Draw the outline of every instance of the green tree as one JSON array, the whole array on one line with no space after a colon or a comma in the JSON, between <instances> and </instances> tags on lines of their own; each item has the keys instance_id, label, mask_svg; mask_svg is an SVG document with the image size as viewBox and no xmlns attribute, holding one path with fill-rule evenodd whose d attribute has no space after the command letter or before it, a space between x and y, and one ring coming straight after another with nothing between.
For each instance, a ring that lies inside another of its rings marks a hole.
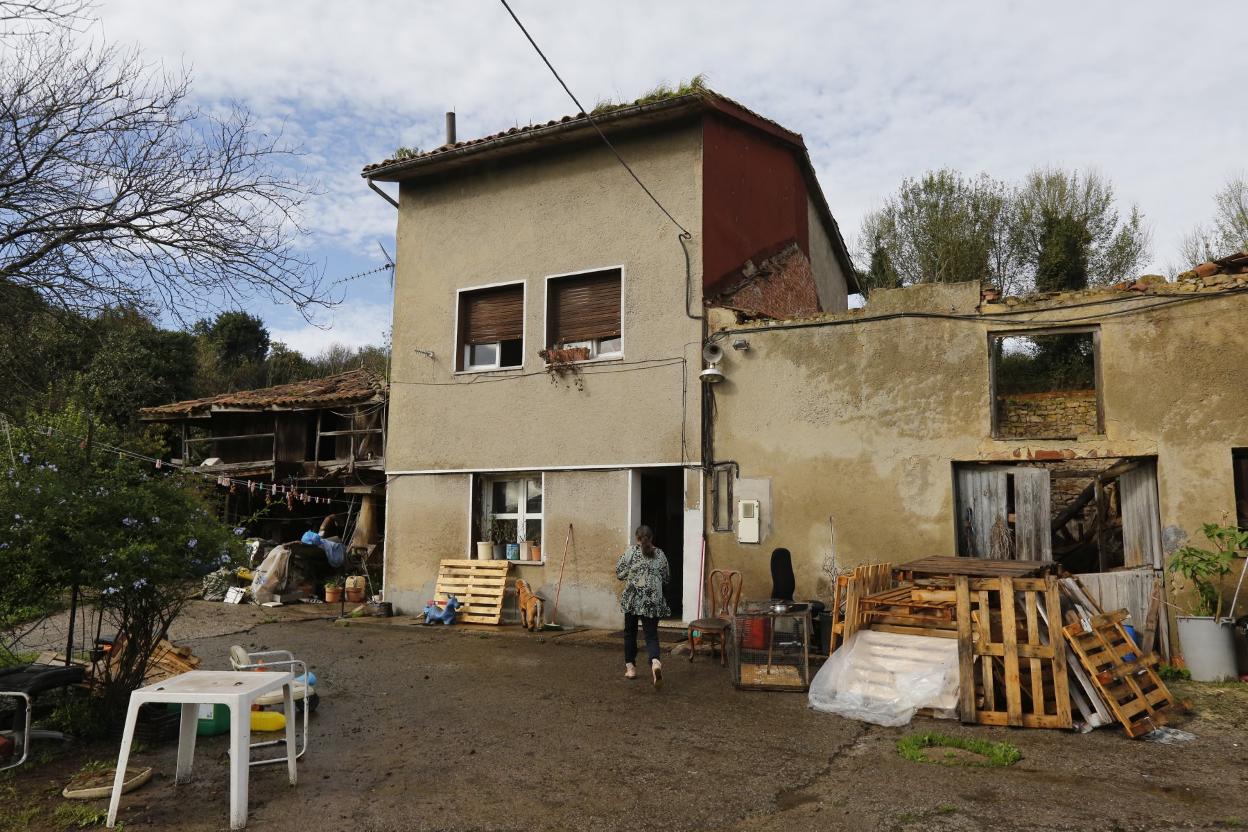
<instances>
[{"instance_id":1,"label":"green tree","mask_svg":"<svg viewBox=\"0 0 1248 832\"><path fill-rule=\"evenodd\" d=\"M227 311L219 314L212 320L200 320L195 324L194 332L213 346L219 359L226 368L235 369L247 363L259 364L267 356L271 341L269 333L262 320L258 317L242 311Z\"/></svg>"},{"instance_id":2,"label":"green tree","mask_svg":"<svg viewBox=\"0 0 1248 832\"><path fill-rule=\"evenodd\" d=\"M1041 292L1053 292L1082 289L1088 286L1087 238L1086 229L1067 214L1045 218L1035 272L1035 289Z\"/></svg>"},{"instance_id":3,"label":"green tree","mask_svg":"<svg viewBox=\"0 0 1248 832\"><path fill-rule=\"evenodd\" d=\"M969 178L951 168L928 172L918 179L905 179L896 193L886 198L883 207L865 216L859 237L871 247L860 255L873 263L867 277L871 288L933 282L981 280L1008 288L1013 277L1014 262L1006 231L1011 211L1010 191L1005 184L986 175Z\"/></svg>"},{"instance_id":4,"label":"green tree","mask_svg":"<svg viewBox=\"0 0 1248 832\"><path fill-rule=\"evenodd\" d=\"M1112 183L1094 170L1082 173L1054 168L1038 168L1029 173L1015 194L1011 238L1025 283L1038 288L1043 270L1045 283L1104 285L1133 277L1148 258L1149 236L1139 209L1132 206L1124 221L1120 216Z\"/></svg>"}]
</instances>

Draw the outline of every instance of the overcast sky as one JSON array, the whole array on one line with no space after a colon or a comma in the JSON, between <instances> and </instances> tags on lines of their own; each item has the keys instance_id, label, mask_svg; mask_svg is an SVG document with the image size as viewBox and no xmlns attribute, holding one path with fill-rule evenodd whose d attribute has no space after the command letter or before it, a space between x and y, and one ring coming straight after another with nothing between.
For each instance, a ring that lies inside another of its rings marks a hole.
<instances>
[{"instance_id":1,"label":"overcast sky","mask_svg":"<svg viewBox=\"0 0 1248 832\"><path fill-rule=\"evenodd\" d=\"M1179 236L1212 211L1212 195L1230 175L1248 170L1247 51L1228 41L1225 34L1248 31L1248 2L913 2L557 2L514 0L512 5L583 103L636 98L654 85L705 73L712 87L804 135L830 204L851 246L863 215L906 178L943 165L1013 180L1039 164L1098 168L1115 183L1122 204L1138 203L1153 231L1153 271L1175 262ZM205 106L236 99L303 147L307 172L323 189L308 212L309 245L331 280L384 263L378 242L393 252L395 212L359 179L362 165L385 158L399 145L431 148L441 143L445 110L457 109L461 140L570 113L575 110L497 1L489 0L374 2L233 2L167 3L103 0L100 27L110 42L137 42L151 58L192 69L195 95ZM311 328L290 308L258 308L277 338L312 354L334 341L355 345L378 342L389 323L389 284L384 273L345 284L347 305L319 317L325 328Z\"/></svg>"}]
</instances>

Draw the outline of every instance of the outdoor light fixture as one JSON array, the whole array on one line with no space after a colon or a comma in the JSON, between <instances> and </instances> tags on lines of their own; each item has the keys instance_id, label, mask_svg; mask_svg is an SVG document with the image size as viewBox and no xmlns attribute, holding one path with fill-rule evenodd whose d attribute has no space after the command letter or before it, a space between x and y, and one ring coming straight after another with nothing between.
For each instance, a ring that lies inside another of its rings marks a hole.
<instances>
[{"instance_id":1,"label":"outdoor light fixture","mask_svg":"<svg viewBox=\"0 0 1248 832\"><path fill-rule=\"evenodd\" d=\"M738 338L733 340L731 345L735 350L742 351L746 351L750 349L750 344L748 340L743 338Z\"/></svg>"},{"instance_id":2,"label":"outdoor light fixture","mask_svg":"<svg viewBox=\"0 0 1248 832\"><path fill-rule=\"evenodd\" d=\"M723 381L725 377L722 371L716 366L723 360L724 354L723 349L713 342L708 342L704 347L702 353L705 362L710 366L699 374L701 379L704 383L718 383Z\"/></svg>"}]
</instances>

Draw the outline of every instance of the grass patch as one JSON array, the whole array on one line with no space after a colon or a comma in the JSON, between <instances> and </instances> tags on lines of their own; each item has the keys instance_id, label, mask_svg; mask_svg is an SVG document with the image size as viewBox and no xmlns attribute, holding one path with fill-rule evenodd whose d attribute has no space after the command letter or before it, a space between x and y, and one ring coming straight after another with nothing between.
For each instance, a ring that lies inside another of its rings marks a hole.
<instances>
[{"instance_id":1,"label":"grass patch","mask_svg":"<svg viewBox=\"0 0 1248 832\"><path fill-rule=\"evenodd\" d=\"M108 809L104 807L75 803L62 803L55 808L53 816L56 823L66 829L81 829L102 826L107 822Z\"/></svg>"},{"instance_id":2,"label":"grass patch","mask_svg":"<svg viewBox=\"0 0 1248 832\"><path fill-rule=\"evenodd\" d=\"M608 99L598 101L592 110L590 115L598 115L629 106L638 106L704 91L708 88L705 74L700 73L681 83L675 89L665 82L659 84L639 98L632 102L618 102Z\"/></svg>"},{"instance_id":3,"label":"grass patch","mask_svg":"<svg viewBox=\"0 0 1248 832\"><path fill-rule=\"evenodd\" d=\"M1190 680L1191 676L1190 670L1166 664L1160 664L1157 669L1158 674L1163 681Z\"/></svg>"},{"instance_id":4,"label":"grass patch","mask_svg":"<svg viewBox=\"0 0 1248 832\"><path fill-rule=\"evenodd\" d=\"M962 764L995 767L1008 767L1023 758L1017 746L1002 742L991 742L979 739L958 737L931 732L908 734L897 742L898 753L904 758L916 762L939 762L945 764L957 764L960 759ZM971 762L966 760L966 756L949 751L934 756L927 749L956 749L982 758L982 762Z\"/></svg>"},{"instance_id":5,"label":"grass patch","mask_svg":"<svg viewBox=\"0 0 1248 832\"><path fill-rule=\"evenodd\" d=\"M39 654L35 651L20 651L11 653L4 649L0 649L0 669L33 663Z\"/></svg>"}]
</instances>

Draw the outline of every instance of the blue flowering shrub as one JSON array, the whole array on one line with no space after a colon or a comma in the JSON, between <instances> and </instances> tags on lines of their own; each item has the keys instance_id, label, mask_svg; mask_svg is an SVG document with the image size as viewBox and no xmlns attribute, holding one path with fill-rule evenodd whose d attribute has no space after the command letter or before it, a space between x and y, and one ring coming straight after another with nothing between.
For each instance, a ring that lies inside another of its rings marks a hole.
<instances>
[{"instance_id":1,"label":"blue flowering shrub","mask_svg":"<svg viewBox=\"0 0 1248 832\"><path fill-rule=\"evenodd\" d=\"M211 488L201 478L120 454L124 440L106 431L97 431L88 453L85 420L73 413L37 416L11 430L10 448L0 445L0 463L7 472L0 483L0 589L0 625L12 635L20 630L20 611L29 608L33 599L63 598L76 583L81 588L84 610L93 607L102 613L105 631L122 634L114 660L107 663L99 689L105 717L124 711L129 692L142 684L155 648L190 598L197 594L200 575L242 560L242 540L218 519ZM140 448L150 455L155 448Z\"/></svg>"}]
</instances>

